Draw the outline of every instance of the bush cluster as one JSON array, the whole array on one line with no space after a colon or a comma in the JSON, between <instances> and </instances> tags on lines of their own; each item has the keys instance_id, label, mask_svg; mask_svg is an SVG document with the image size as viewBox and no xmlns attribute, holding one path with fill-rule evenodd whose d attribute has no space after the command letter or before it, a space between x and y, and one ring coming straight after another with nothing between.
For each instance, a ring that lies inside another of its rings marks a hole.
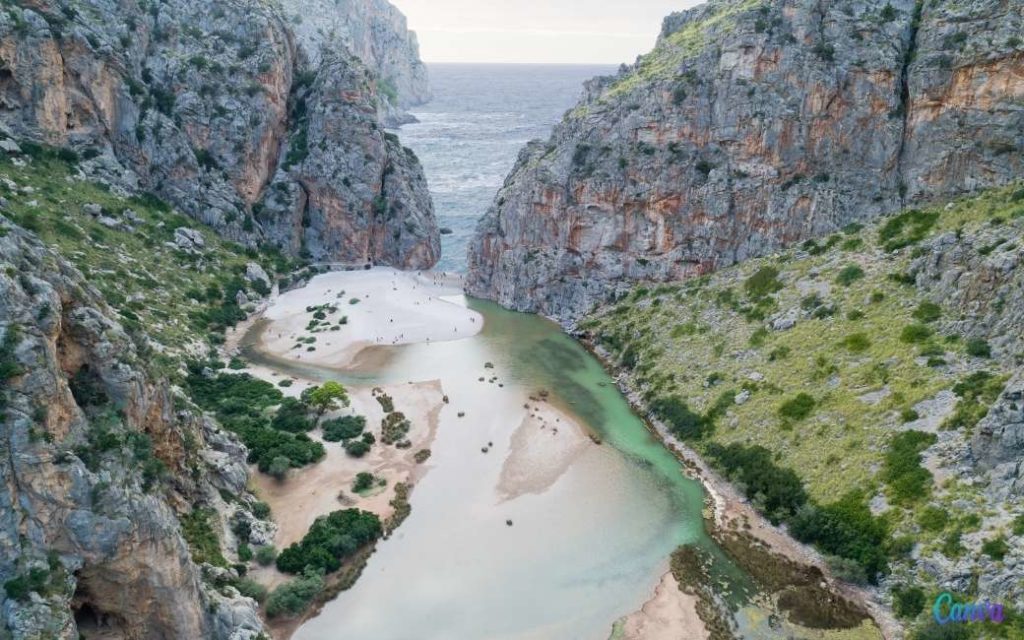
<instances>
[{"instance_id":1,"label":"bush cluster","mask_svg":"<svg viewBox=\"0 0 1024 640\"><path fill-rule=\"evenodd\" d=\"M849 566L848 575L860 575L873 584L888 568L888 551L892 544L885 521L872 515L862 494L853 491L834 503L822 507L810 500L798 475L791 470L777 465L771 451L759 446L747 446L735 443L727 446L712 444L705 449L709 457L773 523L785 522L799 540L816 545L823 553L842 559L838 562Z\"/></svg>"},{"instance_id":2,"label":"bush cluster","mask_svg":"<svg viewBox=\"0 0 1024 640\"><path fill-rule=\"evenodd\" d=\"M273 466L280 473L281 459L286 460L289 467L296 468L321 460L325 454L323 446L302 433L295 434L273 428L273 423L295 427L295 406L286 407L284 417L271 420L268 414L270 408L283 402L283 395L274 385L257 379L248 374L231 374L221 373L209 378L203 375L201 365L192 363L187 381L193 400L202 408L215 414L222 426L239 435L249 450L249 462L256 463L261 471L270 472Z\"/></svg>"},{"instance_id":3,"label":"bush cluster","mask_svg":"<svg viewBox=\"0 0 1024 640\"><path fill-rule=\"evenodd\" d=\"M324 581L322 575L312 570L301 577L292 580L277 587L271 592L266 601L266 612L269 617L294 616L303 612L313 600L324 588Z\"/></svg>"},{"instance_id":4,"label":"bush cluster","mask_svg":"<svg viewBox=\"0 0 1024 640\"><path fill-rule=\"evenodd\" d=\"M897 503L904 504L914 502L927 496L930 492L932 477L931 473L921 465L921 452L936 442L936 435L918 431L910 430L896 434L890 443L885 455L881 477L889 486L890 493Z\"/></svg>"},{"instance_id":5,"label":"bush cluster","mask_svg":"<svg viewBox=\"0 0 1024 640\"><path fill-rule=\"evenodd\" d=\"M776 465L771 452L766 448L759 446L748 446L734 443L727 446L711 444L707 448L707 453L725 472L731 482L742 488L747 496L757 505L774 524L789 519L807 502L808 498L800 478L791 470Z\"/></svg>"},{"instance_id":6,"label":"bush cluster","mask_svg":"<svg viewBox=\"0 0 1024 640\"><path fill-rule=\"evenodd\" d=\"M674 435L683 440L698 440L709 434L714 424L703 416L690 409L686 402L675 396L658 398L651 402L651 409L655 416L665 423Z\"/></svg>"},{"instance_id":7,"label":"bush cluster","mask_svg":"<svg viewBox=\"0 0 1024 640\"><path fill-rule=\"evenodd\" d=\"M357 551L360 547L376 540L382 533L382 526L378 517L372 513L355 509L340 510L317 519L300 542L294 543L279 553L275 564L279 570L286 573L298 574L310 569L327 573L337 571L341 566L342 561Z\"/></svg>"},{"instance_id":8,"label":"bush cluster","mask_svg":"<svg viewBox=\"0 0 1024 640\"><path fill-rule=\"evenodd\" d=\"M790 530L798 540L814 544L825 553L855 561L863 570L868 581L875 584L879 575L888 572L887 548L890 538L885 521L872 515L863 495L858 492L851 492L836 502L825 506L817 506L810 503L801 508L789 522Z\"/></svg>"},{"instance_id":9,"label":"bush cluster","mask_svg":"<svg viewBox=\"0 0 1024 640\"><path fill-rule=\"evenodd\" d=\"M954 411L943 424L943 429L971 429L988 414L989 407L995 402L1001 392L1004 385L1004 379L986 371L979 371L969 375L954 386L953 391L960 399Z\"/></svg>"},{"instance_id":10,"label":"bush cluster","mask_svg":"<svg viewBox=\"0 0 1024 640\"><path fill-rule=\"evenodd\" d=\"M364 431L366 424L366 419L362 416L343 416L343 417L327 420L322 424L323 436L324 440L330 442L346 441L360 436Z\"/></svg>"},{"instance_id":11,"label":"bush cluster","mask_svg":"<svg viewBox=\"0 0 1024 640\"><path fill-rule=\"evenodd\" d=\"M923 212L918 210L910 210L890 218L879 230L879 240L885 251L894 251L915 244L924 239L938 221L940 214L936 211Z\"/></svg>"}]
</instances>

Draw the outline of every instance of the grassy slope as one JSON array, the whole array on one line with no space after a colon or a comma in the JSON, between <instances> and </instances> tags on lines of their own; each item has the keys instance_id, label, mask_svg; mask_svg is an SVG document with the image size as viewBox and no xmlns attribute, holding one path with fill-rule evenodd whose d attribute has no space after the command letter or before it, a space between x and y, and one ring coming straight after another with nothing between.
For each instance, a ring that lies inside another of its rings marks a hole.
<instances>
[{"instance_id":1,"label":"grassy slope","mask_svg":"<svg viewBox=\"0 0 1024 640\"><path fill-rule=\"evenodd\" d=\"M929 501L926 491L914 499L900 502L882 479L885 454L893 437L913 416L904 412L980 370L992 372L988 402L1012 366L1006 356L999 361L968 355L965 340L955 332L957 318L952 310L941 307L941 316L926 323L914 316L926 293L898 279L921 250L915 246L943 232L958 231L966 239L992 236L1009 238L997 251L1013 251L1024 228L1024 191L1014 186L922 212L936 222L905 248L888 252L879 236L886 221L864 229L853 227L824 241L739 265L702 278L678 284L641 286L615 305L598 311L582 326L628 370L632 383L652 405L660 398L679 396L697 413L707 414L719 399L726 410L716 419L712 434L690 444L706 452L708 443L762 445L774 453L777 464L796 471L817 503L828 504L855 488L886 497L892 506L886 514L893 535L911 535L926 552L937 549L954 533L979 528L977 518L956 519L963 509L949 509L953 500L968 499L982 518L994 514L975 489L952 479L934 489L930 503L953 515L943 529L928 532L916 523ZM779 408L802 392L815 399L810 415L802 419L782 416ZM908 325L927 325L935 334L919 343L906 343L902 334ZM790 330L772 330L772 320L789 311L799 317ZM747 289L758 271L766 296ZM743 390L751 395L741 406L732 401ZM844 269L853 282L840 283ZM921 422L912 427L928 430Z\"/></svg>"},{"instance_id":2,"label":"grassy slope","mask_svg":"<svg viewBox=\"0 0 1024 640\"><path fill-rule=\"evenodd\" d=\"M27 162L16 164L7 159L0 160L0 194L8 203L1 213L23 227L34 232L78 267L112 306L120 312L126 328L138 327L164 346L175 351L208 338L217 341L203 315L220 308L239 286L247 262L261 263L269 274L284 264L278 256L261 255L220 239L214 232L198 222L173 211L160 201L145 197L121 197L102 185L78 179L73 166L43 151ZM106 216L123 221L122 213L128 208L143 220L132 231L107 228L83 210L83 206L90 203L101 205ZM201 255L192 255L173 246L174 230L182 226L201 231L207 245Z\"/></svg>"}]
</instances>

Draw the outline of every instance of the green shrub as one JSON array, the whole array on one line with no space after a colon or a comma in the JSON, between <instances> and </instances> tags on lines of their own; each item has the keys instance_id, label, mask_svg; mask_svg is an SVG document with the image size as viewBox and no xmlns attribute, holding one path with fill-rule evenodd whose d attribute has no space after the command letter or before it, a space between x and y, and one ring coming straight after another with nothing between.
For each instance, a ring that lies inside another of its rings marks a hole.
<instances>
[{"instance_id":1,"label":"green shrub","mask_svg":"<svg viewBox=\"0 0 1024 640\"><path fill-rule=\"evenodd\" d=\"M940 306L929 301L925 301L920 303L912 315L915 320L924 323L929 323L934 322L940 319L942 315L942 310Z\"/></svg>"},{"instance_id":2,"label":"green shrub","mask_svg":"<svg viewBox=\"0 0 1024 640\"><path fill-rule=\"evenodd\" d=\"M323 435L324 440L330 442L338 442L355 438L362 434L366 425L366 419L362 416L345 416L325 421L322 425Z\"/></svg>"},{"instance_id":3,"label":"green shrub","mask_svg":"<svg viewBox=\"0 0 1024 640\"><path fill-rule=\"evenodd\" d=\"M268 588L249 578L240 578L234 582L234 585L241 595L251 598L262 604L266 600L268 593Z\"/></svg>"},{"instance_id":4,"label":"green shrub","mask_svg":"<svg viewBox=\"0 0 1024 640\"><path fill-rule=\"evenodd\" d=\"M270 425L276 429L292 433L304 433L310 431L314 425L309 416L310 409L306 404L297 399L288 397L283 400Z\"/></svg>"},{"instance_id":5,"label":"green shrub","mask_svg":"<svg viewBox=\"0 0 1024 640\"><path fill-rule=\"evenodd\" d=\"M1024 536L1024 513L1016 517L1013 523L1012 530L1013 534L1017 536Z\"/></svg>"},{"instance_id":6,"label":"green shrub","mask_svg":"<svg viewBox=\"0 0 1024 640\"><path fill-rule=\"evenodd\" d=\"M962 536L962 531L955 529L948 533L944 539L940 549L943 554L947 557L953 559L960 557L964 550L961 540Z\"/></svg>"},{"instance_id":7,"label":"green shrub","mask_svg":"<svg viewBox=\"0 0 1024 640\"><path fill-rule=\"evenodd\" d=\"M361 458L369 452L371 448L370 444L362 440L350 440L344 444L344 448L347 454L356 458Z\"/></svg>"},{"instance_id":8,"label":"green shrub","mask_svg":"<svg viewBox=\"0 0 1024 640\"><path fill-rule=\"evenodd\" d=\"M254 378L248 374L219 374L211 379L202 375L202 366L192 363L186 382L193 399L203 409L213 412L222 426L239 435L249 451L249 463L257 463L261 472L268 473L272 467L283 476L279 458L286 458L292 468L296 468L311 464L323 458L325 453L322 443L313 441L304 434L293 434L272 428L265 411L271 407L283 403L283 394L271 384ZM275 458L279 464L274 465Z\"/></svg>"},{"instance_id":9,"label":"green shrub","mask_svg":"<svg viewBox=\"0 0 1024 640\"><path fill-rule=\"evenodd\" d=\"M266 611L268 616L272 618L284 616L296 616L303 612L313 600L324 589L324 581L322 576L314 571L279 586L268 596L266 603Z\"/></svg>"},{"instance_id":10,"label":"green shrub","mask_svg":"<svg viewBox=\"0 0 1024 640\"><path fill-rule=\"evenodd\" d=\"M888 563L885 552L888 531L884 519L872 515L863 494L856 492L850 492L838 501L826 506L819 507L808 504L801 508L790 522L790 531L798 540L816 544L824 553L854 560L862 567L869 582L876 585L878 576L888 571Z\"/></svg>"},{"instance_id":11,"label":"green shrub","mask_svg":"<svg viewBox=\"0 0 1024 640\"><path fill-rule=\"evenodd\" d=\"M986 371L978 371L970 375L954 385L953 391L960 399L953 414L949 416L943 424L943 429L971 429L982 419L987 415L990 405L997 399L1003 388L1004 380Z\"/></svg>"},{"instance_id":12,"label":"green shrub","mask_svg":"<svg viewBox=\"0 0 1024 640\"><path fill-rule=\"evenodd\" d=\"M938 221L940 215L935 211L924 212L917 210L910 210L890 218L879 230L879 240L885 251L894 251L916 243L924 239Z\"/></svg>"},{"instance_id":13,"label":"green shrub","mask_svg":"<svg viewBox=\"0 0 1024 640\"><path fill-rule=\"evenodd\" d=\"M982 553L997 561L1002 561L1009 551L1009 547L1004 536L1000 536L984 541L981 548Z\"/></svg>"},{"instance_id":14,"label":"green shrub","mask_svg":"<svg viewBox=\"0 0 1024 640\"><path fill-rule=\"evenodd\" d=\"M991 348L988 342L981 338L973 338L968 340L965 346L965 350L968 355L975 357L989 359L992 355Z\"/></svg>"},{"instance_id":15,"label":"green shrub","mask_svg":"<svg viewBox=\"0 0 1024 640\"><path fill-rule=\"evenodd\" d=\"M238 545L237 550L238 557L241 562L248 562L253 559L253 552L250 546L246 543L242 543Z\"/></svg>"},{"instance_id":16,"label":"green shrub","mask_svg":"<svg viewBox=\"0 0 1024 640\"><path fill-rule=\"evenodd\" d=\"M228 567L228 563L222 554L219 539L211 522L218 516L213 508L196 508L190 513L180 517L183 535L189 544L193 561L198 564L207 563L221 567Z\"/></svg>"},{"instance_id":17,"label":"green shrub","mask_svg":"<svg viewBox=\"0 0 1024 640\"><path fill-rule=\"evenodd\" d=\"M783 285L778 279L779 271L773 267L767 266L760 269L748 278L744 283L744 287L749 297L756 300L765 297L782 289Z\"/></svg>"},{"instance_id":18,"label":"green shrub","mask_svg":"<svg viewBox=\"0 0 1024 640\"><path fill-rule=\"evenodd\" d=\"M870 340L865 333L855 333L846 337L842 343L845 348L852 353L862 353L866 351L870 348L871 344Z\"/></svg>"},{"instance_id":19,"label":"green shrub","mask_svg":"<svg viewBox=\"0 0 1024 640\"><path fill-rule=\"evenodd\" d=\"M946 510L933 505L928 505L918 514L917 522L924 530L932 532L939 532L943 530L949 522L949 516Z\"/></svg>"},{"instance_id":20,"label":"green shrub","mask_svg":"<svg viewBox=\"0 0 1024 640\"><path fill-rule=\"evenodd\" d=\"M282 455L278 455L271 458L264 469L262 466L260 470L270 475L279 480L283 480L286 476L292 465L290 459L286 456Z\"/></svg>"},{"instance_id":21,"label":"green shrub","mask_svg":"<svg viewBox=\"0 0 1024 640\"><path fill-rule=\"evenodd\" d=\"M21 375L25 372L18 363L14 351L19 340L17 327L13 325L8 325L6 333L4 331L3 341L0 345L0 381L6 381Z\"/></svg>"},{"instance_id":22,"label":"green shrub","mask_svg":"<svg viewBox=\"0 0 1024 640\"><path fill-rule=\"evenodd\" d=\"M832 574L839 579L848 583L863 586L869 583L865 568L856 560L828 554L825 558L827 564Z\"/></svg>"},{"instance_id":23,"label":"green shrub","mask_svg":"<svg viewBox=\"0 0 1024 640\"><path fill-rule=\"evenodd\" d=\"M900 418L903 423L913 422L921 418L920 417L919 413L913 409L908 408L901 411Z\"/></svg>"},{"instance_id":24,"label":"green shrub","mask_svg":"<svg viewBox=\"0 0 1024 640\"><path fill-rule=\"evenodd\" d=\"M917 501L929 495L932 482L932 474L921 465L921 452L936 442L938 438L933 434L910 430L896 434L890 443L884 458L881 479L889 485L890 492L896 503L905 504Z\"/></svg>"},{"instance_id":25,"label":"green shrub","mask_svg":"<svg viewBox=\"0 0 1024 640\"><path fill-rule=\"evenodd\" d=\"M17 576L9 580L4 583L4 589L8 598L20 601L28 601L30 593L37 593L44 596L48 593L50 578L50 572L42 568L35 568L30 570L27 574Z\"/></svg>"},{"instance_id":26,"label":"green shrub","mask_svg":"<svg viewBox=\"0 0 1024 640\"><path fill-rule=\"evenodd\" d=\"M375 485L376 479L372 473L364 472L359 472L352 486L352 491L356 493L361 493L369 490Z\"/></svg>"},{"instance_id":27,"label":"green shrub","mask_svg":"<svg viewBox=\"0 0 1024 640\"><path fill-rule=\"evenodd\" d=\"M343 560L357 551L360 547L376 540L382 533L382 526L378 517L372 513L355 509L347 509L317 518L301 542L292 544L278 555L276 565L280 571L297 574L310 568L328 573L338 570Z\"/></svg>"},{"instance_id":28,"label":"green shrub","mask_svg":"<svg viewBox=\"0 0 1024 640\"><path fill-rule=\"evenodd\" d=\"M262 566L269 566L275 562L278 554L276 548L271 545L257 547L255 554L255 558L258 564Z\"/></svg>"},{"instance_id":29,"label":"green shrub","mask_svg":"<svg viewBox=\"0 0 1024 640\"><path fill-rule=\"evenodd\" d=\"M764 327L760 327L752 333L749 340L750 347L759 348L764 346L769 334L768 330Z\"/></svg>"},{"instance_id":30,"label":"green shrub","mask_svg":"<svg viewBox=\"0 0 1024 640\"><path fill-rule=\"evenodd\" d=\"M893 598L893 609L897 616L904 619L911 619L916 617L924 608L926 599L924 591L919 587L899 587L892 590Z\"/></svg>"},{"instance_id":31,"label":"green shrub","mask_svg":"<svg viewBox=\"0 0 1024 640\"><path fill-rule=\"evenodd\" d=\"M748 498L776 524L794 515L807 501L807 496L800 478L791 470L777 466L770 451L761 446L748 446L734 443L724 447L716 444L707 445L708 456L722 469L732 482L743 489Z\"/></svg>"},{"instance_id":32,"label":"green shrub","mask_svg":"<svg viewBox=\"0 0 1024 640\"><path fill-rule=\"evenodd\" d=\"M250 508L252 515L261 520L267 520L271 514L271 509L268 503L260 501L257 501L252 503Z\"/></svg>"},{"instance_id":33,"label":"green shrub","mask_svg":"<svg viewBox=\"0 0 1024 640\"><path fill-rule=\"evenodd\" d=\"M799 421L808 418L815 408L816 402L814 398L808 394L802 392L784 402L780 406L778 410L780 417Z\"/></svg>"},{"instance_id":34,"label":"green shrub","mask_svg":"<svg viewBox=\"0 0 1024 640\"><path fill-rule=\"evenodd\" d=\"M651 409L657 418L664 422L674 435L683 440L698 440L709 433L711 425L702 416L692 411L685 402L673 396L665 398L657 398L651 404Z\"/></svg>"},{"instance_id":35,"label":"green shrub","mask_svg":"<svg viewBox=\"0 0 1024 640\"><path fill-rule=\"evenodd\" d=\"M839 273L836 278L837 283L843 286L849 286L858 280L862 279L865 275L863 270L859 265L851 264L844 267Z\"/></svg>"},{"instance_id":36,"label":"green shrub","mask_svg":"<svg viewBox=\"0 0 1024 640\"><path fill-rule=\"evenodd\" d=\"M929 339L933 334L932 330L927 326L920 324L912 324L904 327L900 335L900 341L909 344L919 344Z\"/></svg>"}]
</instances>

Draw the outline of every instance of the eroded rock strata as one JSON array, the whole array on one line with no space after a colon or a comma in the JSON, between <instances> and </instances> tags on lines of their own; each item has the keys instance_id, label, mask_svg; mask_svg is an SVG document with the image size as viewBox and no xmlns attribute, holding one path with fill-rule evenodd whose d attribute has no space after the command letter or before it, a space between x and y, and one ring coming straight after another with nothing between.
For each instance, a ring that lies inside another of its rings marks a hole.
<instances>
[{"instance_id":1,"label":"eroded rock strata","mask_svg":"<svg viewBox=\"0 0 1024 640\"><path fill-rule=\"evenodd\" d=\"M397 36L369 24L349 38L325 44L297 36L284 12L257 0L136 2L50 0L10 3L0 14L0 123L11 136L73 149L85 159L82 168L120 188L150 190L230 239L251 246L270 243L317 261L370 261L408 268L431 267L439 255L439 236L423 174L416 157L383 131L378 115L387 111L381 87L399 86L411 102L424 97L426 79L421 73L412 35L401 52L383 50ZM360 6L363 23L385 8L390 12L379 19L396 30L403 26L391 6L383 2ZM318 14L306 15L306 29L318 29ZM293 194L286 206L279 206L285 191ZM373 70L391 75L388 85ZM374 55L365 65L357 55Z\"/></svg>"},{"instance_id":2,"label":"eroded rock strata","mask_svg":"<svg viewBox=\"0 0 1024 640\"><path fill-rule=\"evenodd\" d=\"M1024 6L1013 2L878 0L852 2L720 0L666 18L656 49L616 75L591 80L579 105L567 114L548 141L527 145L482 223L470 252L469 292L518 310L542 312L567 323L636 282L685 279L923 201L1011 181L1024 172L1024 116L1019 107L1024 91Z\"/></svg>"},{"instance_id":3,"label":"eroded rock strata","mask_svg":"<svg viewBox=\"0 0 1024 640\"><path fill-rule=\"evenodd\" d=\"M255 602L225 584L217 590L202 572L228 571L194 563L178 518L197 504L218 502L222 491L249 501L244 447L207 420L181 407L167 383L146 373L147 354L124 332L114 313L77 270L25 232L5 223L0 241L0 370L4 417L0 463L0 577L5 585L0 636L18 638L76 639L96 629L125 638L193 638L252 639L263 633Z\"/></svg>"}]
</instances>

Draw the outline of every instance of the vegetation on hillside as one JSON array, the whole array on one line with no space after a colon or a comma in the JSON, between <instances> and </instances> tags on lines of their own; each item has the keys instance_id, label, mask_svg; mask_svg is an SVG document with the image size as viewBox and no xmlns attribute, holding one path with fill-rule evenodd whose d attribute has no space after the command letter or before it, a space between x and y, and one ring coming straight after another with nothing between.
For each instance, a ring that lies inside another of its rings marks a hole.
<instances>
[{"instance_id":1,"label":"vegetation on hillside","mask_svg":"<svg viewBox=\"0 0 1024 640\"><path fill-rule=\"evenodd\" d=\"M154 363L164 365L164 372L174 370L177 360L174 353L197 341L220 343L219 332L246 316L238 301L238 292L270 293L264 284L244 280L246 265L256 261L270 273L296 267L276 252L251 250L223 240L200 223L177 212L157 198L144 194L126 197L101 184L78 177L75 154L22 143L26 162L0 159L0 194L6 202L2 213L17 224L34 233L75 265L119 313L121 323L134 335L144 332L173 353L158 352L151 353ZM176 230L186 228L201 234L204 244L201 250L189 251L175 243Z\"/></svg>"},{"instance_id":2,"label":"vegetation on hillside","mask_svg":"<svg viewBox=\"0 0 1024 640\"><path fill-rule=\"evenodd\" d=\"M964 333L973 322L930 282L921 283L907 275L913 262L928 254L932 240L944 234L985 260L1016 252L1024 227L1024 187L997 189L941 207L901 212L870 226L852 225L832 236L686 282L640 286L592 316L580 326L622 367L654 416L723 471L773 521L787 523L793 533L836 558L835 566L851 580L875 580L903 561L912 548L954 556L984 551L962 545L961 535L980 529L989 510L977 489L952 477L938 484L927 462L927 452L943 429L966 439L1002 390L1014 362L1010 353L996 353L992 337ZM912 593L900 606L912 608L917 599ZM974 515L962 514L965 504L974 504ZM939 520L934 513L955 514ZM940 401L952 393L956 402Z\"/></svg>"}]
</instances>

